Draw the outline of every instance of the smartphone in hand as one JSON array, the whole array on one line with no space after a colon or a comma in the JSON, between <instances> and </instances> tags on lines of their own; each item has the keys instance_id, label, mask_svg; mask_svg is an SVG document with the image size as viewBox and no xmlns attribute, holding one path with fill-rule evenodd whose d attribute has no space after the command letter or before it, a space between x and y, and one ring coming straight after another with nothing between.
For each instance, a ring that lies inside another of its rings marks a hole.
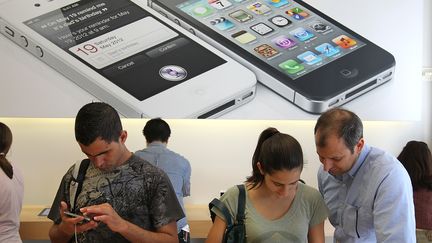
<instances>
[{"instance_id":1,"label":"smartphone in hand","mask_svg":"<svg viewBox=\"0 0 432 243\"><path fill-rule=\"evenodd\" d=\"M83 221L82 222L86 223L91 221L93 220L89 217L85 215L81 215L70 212L66 212L68 211L65 212L63 213L69 217L76 218L82 216L80 217L84 217Z\"/></svg>"}]
</instances>

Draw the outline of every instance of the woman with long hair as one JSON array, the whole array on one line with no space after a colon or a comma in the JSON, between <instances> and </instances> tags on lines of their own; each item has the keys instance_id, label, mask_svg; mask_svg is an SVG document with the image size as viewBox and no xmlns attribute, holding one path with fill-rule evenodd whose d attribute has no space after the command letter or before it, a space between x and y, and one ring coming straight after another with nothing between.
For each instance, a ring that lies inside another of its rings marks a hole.
<instances>
[{"instance_id":1,"label":"woman with long hair","mask_svg":"<svg viewBox=\"0 0 432 243\"><path fill-rule=\"evenodd\" d=\"M245 219L247 242L297 242L324 243L324 221L327 217L328 211L321 195L316 189L302 183L300 177L303 167L303 155L301 147L297 140L288 134L280 133L276 128L268 128L261 133L252 160L252 175L248 177L245 183L246 193ZM216 210L211 210L217 215L208 235L206 243L221 243L226 227L226 221L223 215ZM236 214L239 190L235 187L231 187L220 199L228 209L233 219Z\"/></svg>"}]
</instances>

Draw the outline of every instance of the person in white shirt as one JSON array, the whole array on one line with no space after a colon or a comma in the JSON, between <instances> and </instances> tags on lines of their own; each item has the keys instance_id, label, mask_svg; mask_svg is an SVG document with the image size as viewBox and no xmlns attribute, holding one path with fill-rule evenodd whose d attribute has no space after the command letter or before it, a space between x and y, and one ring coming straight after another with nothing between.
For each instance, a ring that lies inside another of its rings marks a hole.
<instances>
[{"instance_id":1,"label":"person in white shirt","mask_svg":"<svg viewBox=\"0 0 432 243\"><path fill-rule=\"evenodd\" d=\"M22 242L19 233L19 228L20 222L19 218L22 207L24 190L23 176L18 168L12 165L6 157L7 153L8 153L12 143L12 133L9 127L3 123L0 122L0 195L0 242L6 242L11 243Z\"/></svg>"}]
</instances>

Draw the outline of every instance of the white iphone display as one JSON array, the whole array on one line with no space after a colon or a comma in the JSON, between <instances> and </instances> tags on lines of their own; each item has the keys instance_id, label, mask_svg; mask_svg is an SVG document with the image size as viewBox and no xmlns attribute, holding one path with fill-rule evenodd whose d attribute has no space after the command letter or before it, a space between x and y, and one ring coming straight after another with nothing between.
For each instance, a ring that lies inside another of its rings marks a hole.
<instances>
[{"instance_id":1,"label":"white iphone display","mask_svg":"<svg viewBox=\"0 0 432 243\"><path fill-rule=\"evenodd\" d=\"M110 104L126 117L202 118L216 117L253 99L255 95L256 77L251 71L216 49L184 30L179 28L158 13L147 6L145 1L127 0L105 0L87 1L65 0L37 1L15 0L3 3L0 7L0 31L5 36L33 54L99 99Z\"/></svg>"}]
</instances>

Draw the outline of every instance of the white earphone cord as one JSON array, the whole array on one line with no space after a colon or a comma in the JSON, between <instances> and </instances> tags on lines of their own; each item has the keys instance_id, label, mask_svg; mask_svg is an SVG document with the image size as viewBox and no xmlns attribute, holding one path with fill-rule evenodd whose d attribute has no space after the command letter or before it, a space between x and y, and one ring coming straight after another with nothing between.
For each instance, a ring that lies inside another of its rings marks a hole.
<instances>
[{"instance_id":1,"label":"white earphone cord","mask_svg":"<svg viewBox=\"0 0 432 243\"><path fill-rule=\"evenodd\" d=\"M77 236L77 227L75 223L74 225L74 229L75 243L78 243Z\"/></svg>"}]
</instances>

